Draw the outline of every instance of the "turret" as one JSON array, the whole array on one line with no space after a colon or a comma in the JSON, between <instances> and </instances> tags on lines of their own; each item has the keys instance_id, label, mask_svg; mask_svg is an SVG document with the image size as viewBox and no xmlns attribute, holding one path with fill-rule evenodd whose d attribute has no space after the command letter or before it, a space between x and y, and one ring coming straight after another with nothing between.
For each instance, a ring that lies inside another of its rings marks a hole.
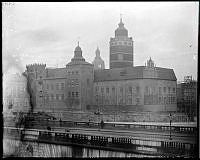
<instances>
[{"instance_id":1,"label":"turret","mask_svg":"<svg viewBox=\"0 0 200 160\"><path fill-rule=\"evenodd\" d=\"M101 69L105 69L105 65L104 62L100 56L100 51L98 47L97 48L95 54L96 52L96 56L93 62L91 63L94 65L94 69L97 70Z\"/></svg>"},{"instance_id":2,"label":"turret","mask_svg":"<svg viewBox=\"0 0 200 160\"><path fill-rule=\"evenodd\" d=\"M41 75L45 69L46 68L46 64L35 64L37 63L34 64L26 65L26 70L27 74L34 76L33 75L35 76L33 77L31 78L38 79L39 77L39 75Z\"/></svg>"}]
</instances>

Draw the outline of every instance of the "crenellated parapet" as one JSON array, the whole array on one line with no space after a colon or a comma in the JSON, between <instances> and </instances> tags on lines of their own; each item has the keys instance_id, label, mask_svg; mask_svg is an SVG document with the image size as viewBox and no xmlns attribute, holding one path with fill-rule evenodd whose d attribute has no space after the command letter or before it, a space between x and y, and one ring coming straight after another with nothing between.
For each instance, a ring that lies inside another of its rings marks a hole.
<instances>
[{"instance_id":1,"label":"crenellated parapet","mask_svg":"<svg viewBox=\"0 0 200 160\"><path fill-rule=\"evenodd\" d=\"M27 72L36 72L40 71L45 70L46 66L46 64L41 64L33 63L35 64L26 65Z\"/></svg>"}]
</instances>

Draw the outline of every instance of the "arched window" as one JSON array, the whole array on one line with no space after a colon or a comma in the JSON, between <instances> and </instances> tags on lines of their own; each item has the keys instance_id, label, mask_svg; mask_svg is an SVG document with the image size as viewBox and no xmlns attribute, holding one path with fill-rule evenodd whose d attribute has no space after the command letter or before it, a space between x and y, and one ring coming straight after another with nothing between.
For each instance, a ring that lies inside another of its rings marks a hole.
<instances>
[{"instance_id":1,"label":"arched window","mask_svg":"<svg viewBox=\"0 0 200 160\"><path fill-rule=\"evenodd\" d=\"M133 87L129 86L129 93L132 94L132 88Z\"/></svg>"}]
</instances>

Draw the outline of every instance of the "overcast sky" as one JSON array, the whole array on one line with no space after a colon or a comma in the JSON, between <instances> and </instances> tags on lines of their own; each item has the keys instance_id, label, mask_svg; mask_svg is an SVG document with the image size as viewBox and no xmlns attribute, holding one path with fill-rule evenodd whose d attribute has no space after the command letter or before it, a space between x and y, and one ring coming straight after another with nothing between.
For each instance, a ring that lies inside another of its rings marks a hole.
<instances>
[{"instance_id":1,"label":"overcast sky","mask_svg":"<svg viewBox=\"0 0 200 160\"><path fill-rule=\"evenodd\" d=\"M95 51L97 46L100 48L101 56L105 62L106 68L109 68L109 39L114 36L114 32L118 25L120 18L120 13L122 13L123 22L128 30L129 37L132 37L134 41L134 66L143 66L149 57L153 59L157 67L161 67L174 69L178 81L183 80L185 75L192 75L194 79L197 79L197 59L198 37L198 20L199 6L198 2L90 2L44 3L7 3L3 5L3 66L4 71L13 66L18 67L19 70L25 70L25 65L35 63L46 63L48 67L64 67L71 59L74 55L74 50L77 45L78 39L83 52L83 56L88 62L92 62L95 56Z\"/></svg>"}]
</instances>

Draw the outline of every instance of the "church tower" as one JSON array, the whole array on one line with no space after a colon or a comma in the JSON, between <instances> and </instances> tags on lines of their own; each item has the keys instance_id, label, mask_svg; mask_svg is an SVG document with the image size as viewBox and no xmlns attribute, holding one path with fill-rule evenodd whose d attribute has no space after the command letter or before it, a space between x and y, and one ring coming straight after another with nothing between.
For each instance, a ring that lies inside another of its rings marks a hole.
<instances>
[{"instance_id":1,"label":"church tower","mask_svg":"<svg viewBox=\"0 0 200 160\"><path fill-rule=\"evenodd\" d=\"M128 37L128 30L124 27L124 23L122 22L122 18L120 18L120 22L118 27L115 31L115 36L114 38L110 38L110 69L115 68L121 68L133 66L133 42L132 37Z\"/></svg>"},{"instance_id":2,"label":"church tower","mask_svg":"<svg viewBox=\"0 0 200 160\"><path fill-rule=\"evenodd\" d=\"M98 47L97 48L95 54L96 52L96 56L93 62L92 63L94 66L94 70L105 69L105 65L104 62L100 56L100 51Z\"/></svg>"}]
</instances>

